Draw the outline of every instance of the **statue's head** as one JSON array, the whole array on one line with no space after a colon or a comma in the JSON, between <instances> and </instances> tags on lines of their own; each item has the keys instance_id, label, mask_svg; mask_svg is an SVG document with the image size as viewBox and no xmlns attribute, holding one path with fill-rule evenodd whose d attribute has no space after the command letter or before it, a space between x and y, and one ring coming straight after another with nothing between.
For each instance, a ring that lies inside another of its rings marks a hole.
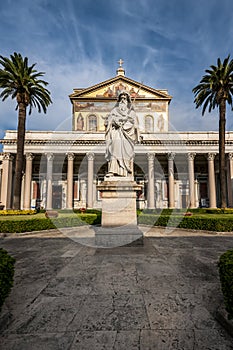
<instances>
[{"instance_id":1,"label":"statue's head","mask_svg":"<svg viewBox=\"0 0 233 350\"><path fill-rule=\"evenodd\" d=\"M131 98L129 92L124 90L121 90L120 92L119 90L118 97L117 101L119 102L121 101L122 97L126 97L128 104L131 104Z\"/></svg>"}]
</instances>

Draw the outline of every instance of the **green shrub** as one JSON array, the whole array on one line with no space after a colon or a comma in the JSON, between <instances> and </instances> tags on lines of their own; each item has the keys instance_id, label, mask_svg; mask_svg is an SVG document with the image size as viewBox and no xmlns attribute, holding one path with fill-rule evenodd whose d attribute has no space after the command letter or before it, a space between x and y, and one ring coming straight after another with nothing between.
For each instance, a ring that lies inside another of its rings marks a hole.
<instances>
[{"instance_id":1,"label":"green shrub","mask_svg":"<svg viewBox=\"0 0 233 350\"><path fill-rule=\"evenodd\" d=\"M138 218L138 224L144 224L152 226L165 226L182 228L198 230L202 230L222 232L229 232L233 231L233 217L225 218L206 217L194 215L195 216L191 216L171 215L159 215L145 214L141 214Z\"/></svg>"},{"instance_id":2,"label":"green shrub","mask_svg":"<svg viewBox=\"0 0 233 350\"><path fill-rule=\"evenodd\" d=\"M90 213L88 213L80 215L81 220L82 220L86 223L90 225L94 225L101 224L101 213L99 212L95 213L96 214L92 213L88 214Z\"/></svg>"},{"instance_id":3,"label":"green shrub","mask_svg":"<svg viewBox=\"0 0 233 350\"><path fill-rule=\"evenodd\" d=\"M190 217L184 217L180 223L178 227L199 230L203 230L219 232L229 232L233 231L233 218L231 217L227 218L205 217L192 216Z\"/></svg>"},{"instance_id":4,"label":"green shrub","mask_svg":"<svg viewBox=\"0 0 233 350\"><path fill-rule=\"evenodd\" d=\"M74 217L68 217L70 216L58 218L52 220L52 223L58 228L67 227L71 227L84 225L86 224L91 225L95 224L100 223L101 220L100 219L101 216L97 216L96 214L88 214L84 213L86 214L81 214L77 215Z\"/></svg>"},{"instance_id":5,"label":"green shrub","mask_svg":"<svg viewBox=\"0 0 233 350\"><path fill-rule=\"evenodd\" d=\"M213 214L233 214L233 208L224 208L226 209L220 208L213 209L209 208L206 208L205 211L206 213Z\"/></svg>"},{"instance_id":6,"label":"green shrub","mask_svg":"<svg viewBox=\"0 0 233 350\"><path fill-rule=\"evenodd\" d=\"M220 257L218 265L219 269L219 273L222 291L223 292L225 308L228 313L228 317L229 319L233 319L233 250L229 250L220 256Z\"/></svg>"},{"instance_id":7,"label":"green shrub","mask_svg":"<svg viewBox=\"0 0 233 350\"><path fill-rule=\"evenodd\" d=\"M46 209L38 208L36 210L37 213L45 213L46 211Z\"/></svg>"},{"instance_id":8,"label":"green shrub","mask_svg":"<svg viewBox=\"0 0 233 350\"><path fill-rule=\"evenodd\" d=\"M44 230L60 228L67 227L72 227L79 226L87 224L91 225L94 224L99 224L101 221L101 214L79 214L74 216L68 215L64 217L53 218L41 218L10 220L0 220L0 232L5 233L20 233L27 232Z\"/></svg>"},{"instance_id":9,"label":"green shrub","mask_svg":"<svg viewBox=\"0 0 233 350\"><path fill-rule=\"evenodd\" d=\"M226 232L233 231L233 217L230 215L226 217L207 215L206 216L197 214L190 216L185 216L186 211L178 210L164 209L161 215L160 210L157 209L153 210L147 210L147 214L143 211L138 211L138 224L144 224L152 226L163 226L176 227L190 229ZM101 211L97 210L88 210L84 213L77 212L79 213L64 211L59 211L59 217L55 218L50 218L33 216L33 218L22 218L18 217L14 219L0 220L0 232L5 233L16 233L45 230L66 227L73 227L87 224L92 225L101 224Z\"/></svg>"},{"instance_id":10,"label":"green shrub","mask_svg":"<svg viewBox=\"0 0 233 350\"><path fill-rule=\"evenodd\" d=\"M0 311L4 301L9 294L13 284L14 269L15 259L8 254L4 249L0 248Z\"/></svg>"},{"instance_id":11,"label":"green shrub","mask_svg":"<svg viewBox=\"0 0 233 350\"><path fill-rule=\"evenodd\" d=\"M179 208L171 209L167 208L161 209L158 208L154 209L150 209L138 210L138 214L140 215L142 213L146 214L163 215L184 215L187 211L192 213L195 214L233 214L233 208L227 208L223 209L219 208L214 209L208 208L199 208L189 209L191 208L185 209L177 209Z\"/></svg>"},{"instance_id":12,"label":"green shrub","mask_svg":"<svg viewBox=\"0 0 233 350\"><path fill-rule=\"evenodd\" d=\"M8 220L0 221L0 232L5 233L18 233L34 231L41 230L51 229L56 228L54 224L52 223L50 219L42 218L36 219L36 218L32 220L28 219L27 221L26 219L18 220Z\"/></svg>"}]
</instances>

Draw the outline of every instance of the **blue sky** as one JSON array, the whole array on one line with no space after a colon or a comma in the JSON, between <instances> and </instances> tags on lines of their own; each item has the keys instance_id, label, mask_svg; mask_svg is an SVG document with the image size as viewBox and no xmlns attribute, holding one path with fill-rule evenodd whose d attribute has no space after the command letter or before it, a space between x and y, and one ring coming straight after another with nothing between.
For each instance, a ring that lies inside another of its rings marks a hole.
<instances>
[{"instance_id":1,"label":"blue sky","mask_svg":"<svg viewBox=\"0 0 233 350\"><path fill-rule=\"evenodd\" d=\"M46 114L34 112L27 119L27 130L70 130L72 110L68 96L74 88L90 86L115 76L119 58L123 58L126 76L157 89L166 89L173 97L170 107L170 121L174 129L182 131L218 130L218 111L201 117L201 109L195 109L192 88L197 85L208 67L216 64L218 56L223 59L229 55L233 58L233 4L231 0L109 0L6 0L0 2L0 30L1 36L0 55L9 57L14 51L28 57L30 64L37 63L36 70L45 72L44 79L49 82L49 88L53 102ZM0 138L6 129L15 129L17 125L17 113L15 109L15 101L9 100L0 103ZM227 130L233 130L232 112L228 109L227 120Z\"/></svg>"}]
</instances>

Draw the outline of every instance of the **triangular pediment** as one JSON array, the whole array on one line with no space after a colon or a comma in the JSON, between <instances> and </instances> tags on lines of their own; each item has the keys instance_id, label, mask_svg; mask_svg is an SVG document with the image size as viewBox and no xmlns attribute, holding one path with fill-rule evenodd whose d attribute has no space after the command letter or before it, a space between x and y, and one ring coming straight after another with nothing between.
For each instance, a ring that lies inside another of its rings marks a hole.
<instances>
[{"instance_id":1,"label":"triangular pediment","mask_svg":"<svg viewBox=\"0 0 233 350\"><path fill-rule=\"evenodd\" d=\"M159 90L151 88L147 86L142 83L137 82L131 79L124 76L117 76L113 78L100 83L95 85L88 88L80 89L74 89L74 92L69 96L71 100L82 99L112 99L116 99L118 95L119 91L125 90L129 92L132 98L142 99L165 100L170 101L172 97L168 94L166 90Z\"/></svg>"}]
</instances>

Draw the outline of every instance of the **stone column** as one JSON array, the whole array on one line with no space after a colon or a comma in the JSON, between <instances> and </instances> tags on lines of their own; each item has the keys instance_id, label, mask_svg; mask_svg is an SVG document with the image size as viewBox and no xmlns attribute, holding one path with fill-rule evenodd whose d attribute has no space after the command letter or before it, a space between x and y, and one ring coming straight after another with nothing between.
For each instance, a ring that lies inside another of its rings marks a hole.
<instances>
[{"instance_id":1,"label":"stone column","mask_svg":"<svg viewBox=\"0 0 233 350\"><path fill-rule=\"evenodd\" d=\"M228 187L227 185L228 191L228 205L229 207L233 207L233 153L229 153L228 156L229 161L228 166Z\"/></svg>"},{"instance_id":2,"label":"stone column","mask_svg":"<svg viewBox=\"0 0 233 350\"><path fill-rule=\"evenodd\" d=\"M93 208L93 190L94 172L94 153L87 153L88 165L88 172L87 195L87 207L89 208Z\"/></svg>"},{"instance_id":3,"label":"stone column","mask_svg":"<svg viewBox=\"0 0 233 350\"><path fill-rule=\"evenodd\" d=\"M188 153L188 164L189 182L189 207L191 208L195 208L195 197L194 176L194 160L196 153Z\"/></svg>"},{"instance_id":4,"label":"stone column","mask_svg":"<svg viewBox=\"0 0 233 350\"><path fill-rule=\"evenodd\" d=\"M52 186L53 168L53 161L54 157L53 153L48 153L46 154L47 158L47 194L46 205L46 209L48 210L52 209Z\"/></svg>"},{"instance_id":5,"label":"stone column","mask_svg":"<svg viewBox=\"0 0 233 350\"><path fill-rule=\"evenodd\" d=\"M32 164L34 157L35 156L31 153L26 153L25 158L26 156L26 164L25 175L24 194L24 209L28 210L31 209L31 193L32 175Z\"/></svg>"},{"instance_id":6,"label":"stone column","mask_svg":"<svg viewBox=\"0 0 233 350\"><path fill-rule=\"evenodd\" d=\"M12 184L12 162L14 158L10 153L4 153L3 156L2 176L1 191L1 201L3 206L4 204L4 209L9 209L11 208L11 204Z\"/></svg>"},{"instance_id":7,"label":"stone column","mask_svg":"<svg viewBox=\"0 0 233 350\"><path fill-rule=\"evenodd\" d=\"M80 197L81 205L82 207L86 207L87 199L87 187L86 180L81 178L80 181Z\"/></svg>"},{"instance_id":8,"label":"stone column","mask_svg":"<svg viewBox=\"0 0 233 350\"><path fill-rule=\"evenodd\" d=\"M212 208L216 208L216 189L215 178L214 159L216 154L214 153L208 153L207 160L208 158L208 169L209 187L209 207Z\"/></svg>"},{"instance_id":9,"label":"stone column","mask_svg":"<svg viewBox=\"0 0 233 350\"><path fill-rule=\"evenodd\" d=\"M68 161L67 168L67 205L66 204L67 209L72 209L73 207L73 169L74 157L75 157L73 153L68 153L67 156Z\"/></svg>"},{"instance_id":10,"label":"stone column","mask_svg":"<svg viewBox=\"0 0 233 350\"><path fill-rule=\"evenodd\" d=\"M168 202L169 208L174 208L174 163L175 153L168 153L167 158L168 156L168 183L169 187L168 189L169 195Z\"/></svg>"},{"instance_id":11,"label":"stone column","mask_svg":"<svg viewBox=\"0 0 233 350\"><path fill-rule=\"evenodd\" d=\"M198 208L199 206L199 184L197 180L194 181L195 197L195 208Z\"/></svg>"},{"instance_id":12,"label":"stone column","mask_svg":"<svg viewBox=\"0 0 233 350\"><path fill-rule=\"evenodd\" d=\"M148 165L148 181L147 200L147 205L148 209L154 209L155 207L155 189L154 191L155 185L154 168L154 164L155 154L153 153L147 153Z\"/></svg>"}]
</instances>

